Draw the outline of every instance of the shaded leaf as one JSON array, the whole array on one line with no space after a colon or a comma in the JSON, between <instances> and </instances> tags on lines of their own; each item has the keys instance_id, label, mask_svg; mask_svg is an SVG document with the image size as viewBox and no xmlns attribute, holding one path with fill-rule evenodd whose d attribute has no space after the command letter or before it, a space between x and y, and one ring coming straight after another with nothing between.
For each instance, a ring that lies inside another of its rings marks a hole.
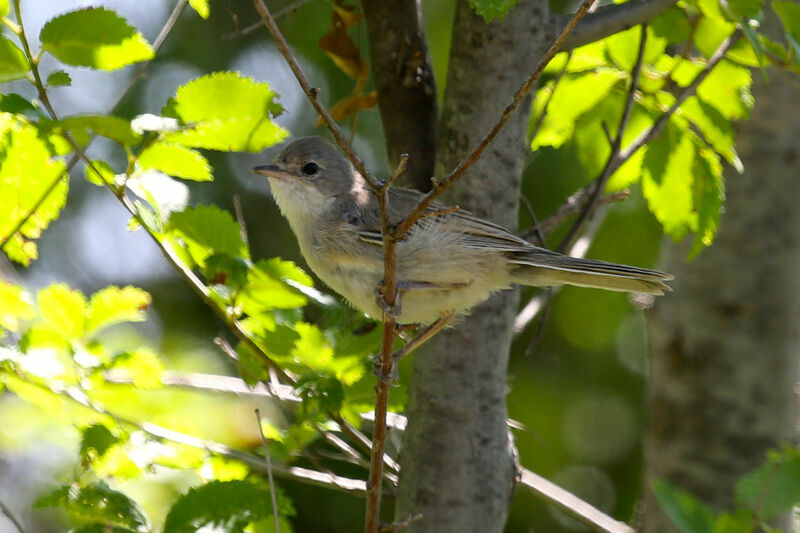
<instances>
[{"instance_id":1,"label":"shaded leaf","mask_svg":"<svg viewBox=\"0 0 800 533\"><path fill-rule=\"evenodd\" d=\"M177 144L159 142L152 144L142 151L137 160L141 167L146 170L152 168L172 176L197 181L209 181L213 179L210 166L207 159L197 151Z\"/></svg>"},{"instance_id":2,"label":"shaded leaf","mask_svg":"<svg viewBox=\"0 0 800 533\"><path fill-rule=\"evenodd\" d=\"M268 85L232 72L218 72L194 80L179 88L174 99L170 101L164 113L180 120L185 127L182 131L165 135L165 140L191 147L230 151L258 151L281 141L288 135L287 131L273 122L272 117L282 112L283 108L276 102L277 95Z\"/></svg>"},{"instance_id":3,"label":"shaded leaf","mask_svg":"<svg viewBox=\"0 0 800 533\"><path fill-rule=\"evenodd\" d=\"M61 15L47 22L40 32L40 39L43 49L51 53L61 61L70 65L91 67L106 70L114 70L136 62L152 59L154 52L143 36L113 11L103 8L84 8Z\"/></svg>"},{"instance_id":4,"label":"shaded leaf","mask_svg":"<svg viewBox=\"0 0 800 533\"><path fill-rule=\"evenodd\" d=\"M307 297L301 292L287 284L285 279L293 279L305 285L310 285L310 278L291 263L275 258L270 260L261 260L253 267L248 275L248 281L238 301L246 314L254 315L273 309L290 309L304 306L307 302Z\"/></svg>"},{"instance_id":5,"label":"shaded leaf","mask_svg":"<svg viewBox=\"0 0 800 533\"><path fill-rule=\"evenodd\" d=\"M72 82L70 75L66 72L62 70L57 70L50 73L47 78L46 84L51 87L60 86L70 86Z\"/></svg>"},{"instance_id":6,"label":"shaded leaf","mask_svg":"<svg viewBox=\"0 0 800 533\"><path fill-rule=\"evenodd\" d=\"M0 82L6 82L25 77L30 69L28 62L22 50L6 37L0 35Z\"/></svg>"},{"instance_id":7,"label":"shaded leaf","mask_svg":"<svg viewBox=\"0 0 800 533\"><path fill-rule=\"evenodd\" d=\"M790 448L786 448L780 452L773 452L765 464L741 478L736 487L736 498L739 503L756 512L764 519L768 520L791 510L792 506L800 502L800 453Z\"/></svg>"},{"instance_id":8,"label":"shaded leaf","mask_svg":"<svg viewBox=\"0 0 800 533\"><path fill-rule=\"evenodd\" d=\"M108 487L105 483L98 482L85 486L81 486L76 483L63 486L39 499L33 507L37 508L57 506L72 514L79 516L83 519L115 527L127 528L139 532L150 530L147 519L134 501L124 494Z\"/></svg>"},{"instance_id":9,"label":"shaded leaf","mask_svg":"<svg viewBox=\"0 0 800 533\"><path fill-rule=\"evenodd\" d=\"M714 516L712 511L695 497L688 493L680 490L662 480L656 480L653 484L652 489L661 508L677 527L685 533L713 533L714 523Z\"/></svg>"},{"instance_id":10,"label":"shaded leaf","mask_svg":"<svg viewBox=\"0 0 800 533\"><path fill-rule=\"evenodd\" d=\"M649 26L655 35L664 39L670 44L674 44L681 43L687 40L691 34L691 25L688 20L684 11L677 7L673 6L654 18L649 22Z\"/></svg>"},{"instance_id":11,"label":"shaded leaf","mask_svg":"<svg viewBox=\"0 0 800 533\"><path fill-rule=\"evenodd\" d=\"M469 0L469 6L487 22L489 22L494 19L503 19L508 12L514 7L518 0Z\"/></svg>"},{"instance_id":12,"label":"shaded leaf","mask_svg":"<svg viewBox=\"0 0 800 533\"><path fill-rule=\"evenodd\" d=\"M702 134L704 139L739 172L743 172L743 166L735 150L732 124L714 107L693 96L681 105L680 110L681 114L694 124Z\"/></svg>"},{"instance_id":13,"label":"shaded leaf","mask_svg":"<svg viewBox=\"0 0 800 533\"><path fill-rule=\"evenodd\" d=\"M794 58L800 58L800 5L790 0L772 0L772 7L781 20L784 28L785 33L791 47L794 51Z\"/></svg>"},{"instance_id":14,"label":"shaded leaf","mask_svg":"<svg viewBox=\"0 0 800 533\"><path fill-rule=\"evenodd\" d=\"M127 120L111 115L77 115L62 119L56 125L74 134L83 130L85 136L91 133L105 137L125 146L130 146L139 142L141 136L132 131L130 124Z\"/></svg>"},{"instance_id":15,"label":"shaded leaf","mask_svg":"<svg viewBox=\"0 0 800 533\"><path fill-rule=\"evenodd\" d=\"M83 430L82 435L80 449L80 455L84 463L87 464L96 459L103 456L112 446L121 440L116 436L103 424L93 424Z\"/></svg>"}]
</instances>

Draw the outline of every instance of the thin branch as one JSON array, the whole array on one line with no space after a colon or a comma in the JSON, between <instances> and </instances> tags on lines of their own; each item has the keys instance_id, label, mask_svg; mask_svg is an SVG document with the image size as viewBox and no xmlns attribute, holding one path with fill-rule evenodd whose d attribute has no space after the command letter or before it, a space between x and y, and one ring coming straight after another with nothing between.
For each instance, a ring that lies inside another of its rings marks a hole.
<instances>
[{"instance_id":1,"label":"thin branch","mask_svg":"<svg viewBox=\"0 0 800 533\"><path fill-rule=\"evenodd\" d=\"M481 156L483 152L500 132L538 80L546 66L559 50L563 42L594 3L596 0L583 0L579 8L572 16L562 31L541 59L537 67L523 83L514 96L511 102L504 110L497 122L470 154L463 160L440 182L433 181L433 189L423 197L415 209L397 226L396 234L401 236L405 234L422 214L427 210L439 195L454 184Z\"/></svg>"},{"instance_id":2,"label":"thin branch","mask_svg":"<svg viewBox=\"0 0 800 533\"><path fill-rule=\"evenodd\" d=\"M605 6L597 9L587 15L564 42L562 49L566 51L591 43L648 21L676 4L678 0L643 0Z\"/></svg>"},{"instance_id":3,"label":"thin branch","mask_svg":"<svg viewBox=\"0 0 800 533\"><path fill-rule=\"evenodd\" d=\"M615 164L620 155L623 136L627 127L633 106L644 59L647 37L647 24L643 23L641 27L638 52L636 61L631 73L631 82L616 135L611 143L611 150L605 166L599 177L594 181L589 199L578 218L562 241L557 250L563 253L571 244L581 230L583 226L596 209L606 183L614 172L620 166Z\"/></svg>"},{"instance_id":4,"label":"thin branch","mask_svg":"<svg viewBox=\"0 0 800 533\"><path fill-rule=\"evenodd\" d=\"M228 40L245 36L250 34L265 26L265 22L261 20L246 27L223 35L222 38ZM273 16L276 20L292 13L302 6L313 1L311 0L297 0L291 4L275 12Z\"/></svg>"},{"instance_id":5,"label":"thin branch","mask_svg":"<svg viewBox=\"0 0 800 533\"><path fill-rule=\"evenodd\" d=\"M529 470L523 468L521 474L521 484L545 500L593 529L607 533L635 533L635 530L626 524L612 518L566 490Z\"/></svg>"},{"instance_id":6,"label":"thin branch","mask_svg":"<svg viewBox=\"0 0 800 533\"><path fill-rule=\"evenodd\" d=\"M252 0L267 28L273 37L279 50L289 65L302 89L315 109L332 133L337 143L374 192L377 193L380 187L378 180L369 172L364 163L352 147L344 133L321 102L319 98L320 89L312 87L291 51L286 40L278 27L274 17L265 4L263 0Z\"/></svg>"},{"instance_id":7,"label":"thin branch","mask_svg":"<svg viewBox=\"0 0 800 533\"><path fill-rule=\"evenodd\" d=\"M280 528L278 510L277 501L274 482L272 472L272 467L270 454L267 440L264 434L261 424L261 415L259 409L254 410L258 428L265 454L265 461L267 470L274 521L275 531L276 533L280 533Z\"/></svg>"},{"instance_id":8,"label":"thin branch","mask_svg":"<svg viewBox=\"0 0 800 533\"><path fill-rule=\"evenodd\" d=\"M7 517L10 522L12 523L19 533L26 533L22 525L15 516L9 507L0 499L0 512Z\"/></svg>"},{"instance_id":9,"label":"thin branch","mask_svg":"<svg viewBox=\"0 0 800 533\"><path fill-rule=\"evenodd\" d=\"M524 239L529 240L535 236L537 231L540 230L546 234L550 233L568 218L573 215L582 211L590 198L590 194L593 189L593 181L577 191L568 197L560 207L550 216L536 225L526 230L520 234ZM630 191L626 189L604 196L597 201L599 206L624 201L630 196Z\"/></svg>"},{"instance_id":10,"label":"thin branch","mask_svg":"<svg viewBox=\"0 0 800 533\"><path fill-rule=\"evenodd\" d=\"M417 513L410 516L404 520L397 522L393 522L389 524L382 525L379 530L381 533L391 531L398 531L407 527L413 523L418 521L422 519L423 515L421 513Z\"/></svg>"}]
</instances>

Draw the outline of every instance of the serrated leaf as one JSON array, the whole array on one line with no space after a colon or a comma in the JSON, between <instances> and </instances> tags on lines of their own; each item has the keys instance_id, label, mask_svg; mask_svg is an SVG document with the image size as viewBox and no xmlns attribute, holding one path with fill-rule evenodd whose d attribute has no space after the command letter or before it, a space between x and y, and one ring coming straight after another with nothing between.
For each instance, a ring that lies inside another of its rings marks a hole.
<instances>
[{"instance_id":1,"label":"serrated leaf","mask_svg":"<svg viewBox=\"0 0 800 533\"><path fill-rule=\"evenodd\" d=\"M35 312L29 295L24 291L22 287L0 280L0 327L14 332L19 331L20 321L27 320L35 316Z\"/></svg>"},{"instance_id":2,"label":"serrated leaf","mask_svg":"<svg viewBox=\"0 0 800 533\"><path fill-rule=\"evenodd\" d=\"M484 19L487 23L495 19L503 19L508 12L514 7L518 0L469 0L469 4L472 9Z\"/></svg>"},{"instance_id":3,"label":"serrated leaf","mask_svg":"<svg viewBox=\"0 0 800 533\"><path fill-rule=\"evenodd\" d=\"M329 370L333 357L333 350L328 341L320 329L315 325L302 322L295 324L295 331L299 334L299 338L296 342L291 354L310 368L317 371L324 371Z\"/></svg>"},{"instance_id":4,"label":"serrated leaf","mask_svg":"<svg viewBox=\"0 0 800 533\"><path fill-rule=\"evenodd\" d=\"M26 118L36 120L41 119L43 115L40 110L29 101L17 93L9 93L0 95L0 112L24 115Z\"/></svg>"},{"instance_id":5,"label":"serrated leaf","mask_svg":"<svg viewBox=\"0 0 800 533\"><path fill-rule=\"evenodd\" d=\"M756 510L763 519L768 520L791 510L792 506L800 502L800 455L796 450L786 449L760 467L741 478L736 487L736 498L739 503L752 510Z\"/></svg>"},{"instance_id":6,"label":"serrated leaf","mask_svg":"<svg viewBox=\"0 0 800 533\"><path fill-rule=\"evenodd\" d=\"M207 159L197 151L177 144L158 142L149 146L141 152L137 160L142 169L155 169L172 176L197 181L209 181L213 179L210 166Z\"/></svg>"},{"instance_id":7,"label":"serrated leaf","mask_svg":"<svg viewBox=\"0 0 800 533\"><path fill-rule=\"evenodd\" d=\"M179 119L186 128L182 131L165 135L165 140L191 147L230 151L258 151L279 142L288 136L288 132L273 122L272 117L282 112L283 108L276 102L277 95L268 85L232 72L218 72L194 80L179 88L164 113Z\"/></svg>"},{"instance_id":8,"label":"serrated leaf","mask_svg":"<svg viewBox=\"0 0 800 533\"><path fill-rule=\"evenodd\" d=\"M717 156L708 149L700 149L698 153L699 157L695 158L694 173L694 201L697 213L697 225L695 229L695 238L688 258L692 258L704 248L712 244L717 232L725 194L723 173L722 166Z\"/></svg>"},{"instance_id":9,"label":"serrated leaf","mask_svg":"<svg viewBox=\"0 0 800 533\"><path fill-rule=\"evenodd\" d=\"M617 71L607 70L601 70L596 72L570 75L564 75L549 103L546 114L538 133L532 144L532 149L548 145L557 148L561 146L571 137L574 130L576 120L583 114L591 109L599 102L606 98L615 84L619 82L624 74ZM547 96L546 91L538 91L534 105L533 115L538 116L542 112Z\"/></svg>"},{"instance_id":10,"label":"serrated leaf","mask_svg":"<svg viewBox=\"0 0 800 533\"><path fill-rule=\"evenodd\" d=\"M699 86L697 92L698 97L708 104L716 108L726 119L737 119L747 116L754 103L750 89L752 78L749 70L722 59Z\"/></svg>"},{"instance_id":11,"label":"serrated leaf","mask_svg":"<svg viewBox=\"0 0 800 533\"><path fill-rule=\"evenodd\" d=\"M121 440L109 430L105 425L99 424L93 424L83 430L81 440L80 451L80 455L84 463L87 464L98 458L103 456L112 446Z\"/></svg>"},{"instance_id":12,"label":"serrated leaf","mask_svg":"<svg viewBox=\"0 0 800 533\"><path fill-rule=\"evenodd\" d=\"M106 70L114 70L136 62L150 60L154 55L152 48L140 33L114 12L104 8L84 8L61 15L47 22L40 32L40 39L43 49L51 53L62 62L77 66L84 66Z\"/></svg>"},{"instance_id":13,"label":"serrated leaf","mask_svg":"<svg viewBox=\"0 0 800 533\"><path fill-rule=\"evenodd\" d=\"M781 20L787 39L794 50L795 60L800 57L800 7L797 3L790 0L772 0L772 7Z\"/></svg>"},{"instance_id":14,"label":"serrated leaf","mask_svg":"<svg viewBox=\"0 0 800 533\"><path fill-rule=\"evenodd\" d=\"M105 483L99 482L82 487L76 483L63 486L39 499L33 507L38 508L56 506L82 518L87 521L95 522L114 527L127 528L138 532L149 531L149 525L145 516L134 501L124 494L108 487Z\"/></svg>"},{"instance_id":15,"label":"serrated leaf","mask_svg":"<svg viewBox=\"0 0 800 533\"><path fill-rule=\"evenodd\" d=\"M620 70L627 72L632 71L637 59L641 29L637 26L621 32L616 33L605 40L607 45L609 55ZM666 39L660 37L650 28L648 28L648 37L645 44L644 61L646 64L652 62L663 53L667 42Z\"/></svg>"},{"instance_id":16,"label":"serrated leaf","mask_svg":"<svg viewBox=\"0 0 800 533\"><path fill-rule=\"evenodd\" d=\"M87 305L85 297L80 291L69 288L66 284L61 283L48 286L37 293L37 301L39 312L45 323L60 334L67 340L72 341L81 338L85 331L85 316Z\"/></svg>"},{"instance_id":17,"label":"serrated leaf","mask_svg":"<svg viewBox=\"0 0 800 533\"><path fill-rule=\"evenodd\" d=\"M301 292L285 283L285 279L293 279L307 285L310 280L307 275L291 264L276 258L271 260L260 260L251 270L247 277L248 282L238 300L245 313L252 315L256 315L272 309L289 309L305 306L308 298Z\"/></svg>"},{"instance_id":18,"label":"serrated leaf","mask_svg":"<svg viewBox=\"0 0 800 533\"><path fill-rule=\"evenodd\" d=\"M742 164L735 150L732 124L714 107L692 96L681 105L680 113L693 123L702 134L704 139L722 156L741 173L743 169Z\"/></svg>"},{"instance_id":19,"label":"serrated leaf","mask_svg":"<svg viewBox=\"0 0 800 533\"><path fill-rule=\"evenodd\" d=\"M666 132L661 137L649 145L644 157L642 183L643 194L650 209L670 236L677 240L684 236L696 224L696 214L694 213L692 183L692 173L695 151L692 141L688 134L678 134L670 135Z\"/></svg>"},{"instance_id":20,"label":"serrated leaf","mask_svg":"<svg viewBox=\"0 0 800 533\"><path fill-rule=\"evenodd\" d=\"M0 17L4 17L8 15L10 8L10 0L0 0Z\"/></svg>"},{"instance_id":21,"label":"serrated leaf","mask_svg":"<svg viewBox=\"0 0 800 533\"><path fill-rule=\"evenodd\" d=\"M204 19L208 19L210 13L209 0L189 0L189 5Z\"/></svg>"},{"instance_id":22,"label":"serrated leaf","mask_svg":"<svg viewBox=\"0 0 800 533\"><path fill-rule=\"evenodd\" d=\"M51 87L60 86L70 86L72 82L70 75L66 72L62 70L57 70L50 73L47 78L46 85Z\"/></svg>"},{"instance_id":23,"label":"serrated leaf","mask_svg":"<svg viewBox=\"0 0 800 533\"><path fill-rule=\"evenodd\" d=\"M20 230L13 234L3 249L10 259L27 266L38 257L37 246L32 240L40 237L42 232L58 215L66 200L68 180L61 177L65 166L63 162L53 159L53 155L39 135L39 131L20 116L0 112L0 239L6 239L19 224L21 220L26 219Z\"/></svg>"},{"instance_id":24,"label":"serrated leaf","mask_svg":"<svg viewBox=\"0 0 800 533\"><path fill-rule=\"evenodd\" d=\"M26 77L30 69L28 61L20 48L6 37L0 35L0 82L6 82Z\"/></svg>"},{"instance_id":25,"label":"serrated leaf","mask_svg":"<svg viewBox=\"0 0 800 533\"><path fill-rule=\"evenodd\" d=\"M728 21L721 17L712 17L709 16L700 18L697 24L694 34L694 42L696 46L706 58L711 57L723 41L732 35L736 28L736 24Z\"/></svg>"},{"instance_id":26,"label":"serrated leaf","mask_svg":"<svg viewBox=\"0 0 800 533\"><path fill-rule=\"evenodd\" d=\"M189 250L197 264L202 266L206 258L213 253L219 253L226 254L232 257L250 257L247 247L241 235L239 227L231 215L215 206L198 206L171 214L168 227L173 231L178 233L190 246Z\"/></svg>"},{"instance_id":27,"label":"serrated leaf","mask_svg":"<svg viewBox=\"0 0 800 533\"><path fill-rule=\"evenodd\" d=\"M81 130L108 138L124 146L130 146L139 142L141 136L132 131L130 124L127 120L111 115L77 115L62 119L57 125L64 129L73 133Z\"/></svg>"},{"instance_id":28,"label":"serrated leaf","mask_svg":"<svg viewBox=\"0 0 800 533\"><path fill-rule=\"evenodd\" d=\"M86 328L87 334L95 334L99 330L121 322L139 322L145 320L145 311L151 302L151 297L146 291L130 286L123 287L109 286L93 294L90 300Z\"/></svg>"},{"instance_id":29,"label":"serrated leaf","mask_svg":"<svg viewBox=\"0 0 800 533\"><path fill-rule=\"evenodd\" d=\"M100 160L92 160L91 163L85 166L85 176L87 180L94 185L103 186L106 184L110 184L115 182L115 175L113 170L107 162Z\"/></svg>"},{"instance_id":30,"label":"serrated leaf","mask_svg":"<svg viewBox=\"0 0 800 533\"><path fill-rule=\"evenodd\" d=\"M661 508L677 527L684 533L713 533L714 523L714 515L712 511L695 497L688 493L680 490L662 480L656 480L653 484L652 489Z\"/></svg>"},{"instance_id":31,"label":"serrated leaf","mask_svg":"<svg viewBox=\"0 0 800 533\"><path fill-rule=\"evenodd\" d=\"M247 524L273 515L269 489L246 481L233 480L231 481L214 481L199 487L192 488L177 500L168 513L164 526L163 533L193 533L202 528L206 528L228 533L242 533ZM279 515L292 515L294 511L282 495L279 499Z\"/></svg>"}]
</instances>

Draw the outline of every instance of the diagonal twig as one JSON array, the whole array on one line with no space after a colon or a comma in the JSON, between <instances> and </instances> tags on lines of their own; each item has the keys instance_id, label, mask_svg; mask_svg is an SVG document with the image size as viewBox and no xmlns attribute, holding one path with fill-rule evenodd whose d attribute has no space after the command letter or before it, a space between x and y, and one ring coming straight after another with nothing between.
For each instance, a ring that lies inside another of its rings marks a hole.
<instances>
[{"instance_id":1,"label":"diagonal twig","mask_svg":"<svg viewBox=\"0 0 800 533\"><path fill-rule=\"evenodd\" d=\"M259 409L255 409L255 414L258 428L265 454L265 461L267 470L274 521L275 531L276 533L280 533L280 528L277 501L273 476L273 472L268 443L261 424L261 415Z\"/></svg>"}]
</instances>

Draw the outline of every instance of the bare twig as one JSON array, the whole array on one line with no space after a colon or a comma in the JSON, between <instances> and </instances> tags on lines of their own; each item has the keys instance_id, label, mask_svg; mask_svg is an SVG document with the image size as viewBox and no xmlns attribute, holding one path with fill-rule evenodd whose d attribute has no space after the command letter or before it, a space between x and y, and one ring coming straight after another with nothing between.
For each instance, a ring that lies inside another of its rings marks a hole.
<instances>
[{"instance_id":1,"label":"bare twig","mask_svg":"<svg viewBox=\"0 0 800 533\"><path fill-rule=\"evenodd\" d=\"M19 533L26 533L22 525L15 516L9 507L0 499L0 512L7 517L10 522L12 523Z\"/></svg>"},{"instance_id":2,"label":"bare twig","mask_svg":"<svg viewBox=\"0 0 800 533\"><path fill-rule=\"evenodd\" d=\"M261 424L261 417L259 409L255 409L255 414L258 428L265 454L265 460L267 471L270 490L271 501L273 510L274 524L276 533L280 532L279 516L274 482L272 472L272 467L270 454L267 440L264 434Z\"/></svg>"},{"instance_id":3,"label":"bare twig","mask_svg":"<svg viewBox=\"0 0 800 533\"><path fill-rule=\"evenodd\" d=\"M403 529L407 527L413 523L422 519L423 515L421 513L417 513L408 517L404 520L398 522L394 522L387 524L382 525L379 530L381 533L389 531L397 531Z\"/></svg>"},{"instance_id":4,"label":"bare twig","mask_svg":"<svg viewBox=\"0 0 800 533\"><path fill-rule=\"evenodd\" d=\"M265 26L265 22L261 20L246 27L223 35L222 38L228 40L245 36L250 34ZM297 0L291 4L275 12L273 16L276 20L292 13L302 6L313 1L311 0Z\"/></svg>"},{"instance_id":5,"label":"bare twig","mask_svg":"<svg viewBox=\"0 0 800 533\"><path fill-rule=\"evenodd\" d=\"M571 493L529 470L522 468L521 484L553 505L592 528L607 533L635 533L635 530L626 524L612 518Z\"/></svg>"},{"instance_id":6,"label":"bare twig","mask_svg":"<svg viewBox=\"0 0 800 533\"><path fill-rule=\"evenodd\" d=\"M527 240L535 237L535 232L539 229L546 234L550 233L569 217L583 210L589 199L589 194L593 188L592 182L569 196L559 208L549 217L541 222L537 225L527 229L520 235ZM624 201L629 197L630 191L626 189L602 197L597 201L599 206Z\"/></svg>"},{"instance_id":7,"label":"bare twig","mask_svg":"<svg viewBox=\"0 0 800 533\"><path fill-rule=\"evenodd\" d=\"M641 25L639 47L636 61L631 73L631 82L616 135L611 143L611 150L605 166L599 177L593 183L589 199L578 218L562 241L557 250L561 252L565 251L570 245L594 211L607 181L619 166L615 166L615 162L619 157L623 136L628 124L638 86L638 82L643 64L647 38L647 23Z\"/></svg>"}]
</instances>

